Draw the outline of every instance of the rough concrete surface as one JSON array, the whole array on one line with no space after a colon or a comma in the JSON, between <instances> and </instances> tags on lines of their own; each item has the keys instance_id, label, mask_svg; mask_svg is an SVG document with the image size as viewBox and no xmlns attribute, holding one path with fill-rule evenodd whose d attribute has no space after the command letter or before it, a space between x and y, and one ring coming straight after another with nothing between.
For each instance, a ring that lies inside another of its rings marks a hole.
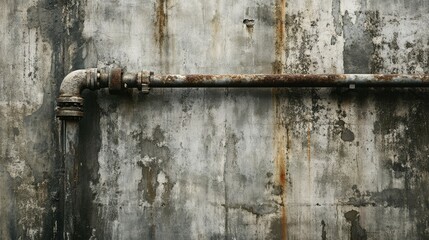
<instances>
[{"instance_id":1,"label":"rough concrete surface","mask_svg":"<svg viewBox=\"0 0 429 240\"><path fill-rule=\"evenodd\" d=\"M111 96L107 91L85 92L85 116L80 122L79 177L75 217L76 239L391 239L429 239L429 117L429 91L422 89L308 89L174 89L154 90L148 95L133 93ZM59 121L54 117L55 101L62 78L71 70L90 67L121 66L133 71L144 70L167 73L429 73L429 3L425 0L249 0L245 1L151 0L144 1L86 0L5 0L0 2L0 71L2 78L0 82L0 239L54 239L60 234L62 213L59 209L59 178L62 174L59 144Z\"/></svg>"}]
</instances>

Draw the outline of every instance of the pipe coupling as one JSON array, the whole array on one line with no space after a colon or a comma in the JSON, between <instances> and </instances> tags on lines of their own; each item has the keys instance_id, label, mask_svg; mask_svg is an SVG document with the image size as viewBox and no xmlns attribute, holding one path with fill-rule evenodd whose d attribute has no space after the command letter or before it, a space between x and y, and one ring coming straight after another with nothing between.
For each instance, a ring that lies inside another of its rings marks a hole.
<instances>
[{"instance_id":1,"label":"pipe coupling","mask_svg":"<svg viewBox=\"0 0 429 240\"><path fill-rule=\"evenodd\" d=\"M107 86L109 90L109 93L113 94L117 94L122 92L128 89L136 88L144 93L149 93L150 88L149 87L150 82L153 77L153 72L147 71L143 71L136 73L132 73L124 72L124 70L120 68L113 68L106 74L101 74L102 78L99 82L107 82ZM105 81L104 78L108 78Z\"/></svg>"},{"instance_id":2,"label":"pipe coupling","mask_svg":"<svg viewBox=\"0 0 429 240\"><path fill-rule=\"evenodd\" d=\"M57 100L57 109L56 113L57 117L61 120L80 120L83 116L83 103L84 99L82 97L78 96L72 96L68 97L64 96L60 96Z\"/></svg>"},{"instance_id":3,"label":"pipe coupling","mask_svg":"<svg viewBox=\"0 0 429 240\"><path fill-rule=\"evenodd\" d=\"M65 77L60 87L60 95L57 99L57 105L56 114L59 119L64 120L78 120L83 117L83 99L81 96L81 92L85 89L95 90L100 88L98 81L99 71L95 68L90 68L92 69L77 70L70 73Z\"/></svg>"},{"instance_id":4,"label":"pipe coupling","mask_svg":"<svg viewBox=\"0 0 429 240\"><path fill-rule=\"evenodd\" d=\"M99 70L95 68L90 69L77 70L70 73L64 78L60 88L60 95L57 100L57 107L56 114L59 119L64 120L78 120L83 117L83 98L81 97L81 93L84 89L95 90L103 88L108 88L111 94L117 94L128 89L136 88L144 93L149 93L149 86L154 77L154 73L149 71L143 71L136 73L130 73L126 72L121 68L113 68L106 70Z\"/></svg>"}]
</instances>

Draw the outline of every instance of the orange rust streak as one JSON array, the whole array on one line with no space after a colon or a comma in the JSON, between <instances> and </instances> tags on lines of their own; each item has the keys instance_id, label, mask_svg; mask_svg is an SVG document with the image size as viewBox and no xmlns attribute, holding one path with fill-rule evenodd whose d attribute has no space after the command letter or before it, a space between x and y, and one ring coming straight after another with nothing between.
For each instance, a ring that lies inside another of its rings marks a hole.
<instances>
[{"instance_id":1,"label":"orange rust streak","mask_svg":"<svg viewBox=\"0 0 429 240\"><path fill-rule=\"evenodd\" d=\"M167 30L166 28L168 20L167 9L166 10L167 1L169 0L157 0L156 7L156 17L155 24L157 28L155 32L155 39L158 45L159 45L160 51L162 51L162 46L164 42L164 40L167 34Z\"/></svg>"},{"instance_id":2,"label":"orange rust streak","mask_svg":"<svg viewBox=\"0 0 429 240\"><path fill-rule=\"evenodd\" d=\"M287 221L286 198L286 183L287 156L288 150L290 146L288 129L287 129L283 112L281 108L281 101L278 96L277 90L274 90L273 94L275 99L274 98L275 116L274 132L275 156L275 167L276 171L275 180L277 186L280 186L281 190L281 198L280 209L281 213L282 239L287 239Z\"/></svg>"},{"instance_id":3,"label":"orange rust streak","mask_svg":"<svg viewBox=\"0 0 429 240\"><path fill-rule=\"evenodd\" d=\"M276 0L275 11L276 23L276 27L275 32L276 30L275 52L275 61L273 65L273 69L275 74L280 74L283 72L283 68L285 63L285 34L286 4L286 0Z\"/></svg>"},{"instance_id":4,"label":"orange rust streak","mask_svg":"<svg viewBox=\"0 0 429 240\"><path fill-rule=\"evenodd\" d=\"M286 197L286 175L287 153L290 146L288 130L285 125L285 120L281 108L281 102L276 91L274 91L275 103L275 144L276 150L275 165L277 170L276 177L277 184L281 187L282 192L281 197L281 225L282 231L281 235L283 240L287 240L287 220ZM286 0L276 0L275 7L276 28L275 55L275 61L273 64L273 73L278 74L284 73L283 72L285 61L285 34L286 4Z\"/></svg>"}]
</instances>

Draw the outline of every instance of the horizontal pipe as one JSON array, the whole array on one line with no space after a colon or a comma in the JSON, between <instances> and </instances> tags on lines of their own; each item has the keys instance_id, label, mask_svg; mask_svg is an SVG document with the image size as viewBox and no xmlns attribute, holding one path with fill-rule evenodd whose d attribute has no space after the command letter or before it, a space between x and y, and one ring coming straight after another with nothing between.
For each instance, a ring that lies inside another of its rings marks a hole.
<instances>
[{"instance_id":1,"label":"horizontal pipe","mask_svg":"<svg viewBox=\"0 0 429 240\"><path fill-rule=\"evenodd\" d=\"M425 74L417 75L383 74L266 74L243 74L221 75L205 75L193 74L191 75L154 75L150 81L149 87L154 88L202 88L217 87L221 88L236 87L349 87L352 85L366 87L429 87L429 75Z\"/></svg>"},{"instance_id":2,"label":"horizontal pipe","mask_svg":"<svg viewBox=\"0 0 429 240\"><path fill-rule=\"evenodd\" d=\"M60 87L60 95L57 100L57 116L61 119L79 120L83 115L83 99L80 94L85 89L97 90L103 88L108 88L110 93L118 93L132 88L136 88L147 94L150 88L230 88L253 87L258 88L265 87L269 88L288 87L347 87L351 88L360 87L429 87L429 74L417 74L413 75L399 74L241 74L219 75L198 74L182 75L154 75L152 72L144 71L133 73L124 72L124 69L119 68L105 69L94 69L77 70L68 74L64 79Z\"/></svg>"}]
</instances>

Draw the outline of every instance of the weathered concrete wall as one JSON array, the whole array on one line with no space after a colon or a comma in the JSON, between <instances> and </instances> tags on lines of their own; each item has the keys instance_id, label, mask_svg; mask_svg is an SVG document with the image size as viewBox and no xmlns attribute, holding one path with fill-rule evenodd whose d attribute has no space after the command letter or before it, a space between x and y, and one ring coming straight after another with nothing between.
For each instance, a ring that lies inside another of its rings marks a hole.
<instances>
[{"instance_id":1,"label":"weathered concrete wall","mask_svg":"<svg viewBox=\"0 0 429 240\"><path fill-rule=\"evenodd\" d=\"M175 89L152 91L150 95L132 93L112 97L105 91L85 93L85 116L81 123L79 185L77 204L77 238L120 239L377 239L429 239L429 164L429 120L426 115L429 110L429 94L426 90L268 89ZM429 73L429 4L424 0L351 0L300 1L296 0L200 1L155 0L141 1L92 1L9 0L0 2L1 20L0 71L3 77L0 86L0 239L53 239L60 226L61 213L58 209L58 179L61 173L58 139L58 123L54 118L55 99L62 76L73 69L111 65L126 66L129 71L146 69L163 73ZM252 28L242 22L246 19L256 20Z\"/></svg>"}]
</instances>

